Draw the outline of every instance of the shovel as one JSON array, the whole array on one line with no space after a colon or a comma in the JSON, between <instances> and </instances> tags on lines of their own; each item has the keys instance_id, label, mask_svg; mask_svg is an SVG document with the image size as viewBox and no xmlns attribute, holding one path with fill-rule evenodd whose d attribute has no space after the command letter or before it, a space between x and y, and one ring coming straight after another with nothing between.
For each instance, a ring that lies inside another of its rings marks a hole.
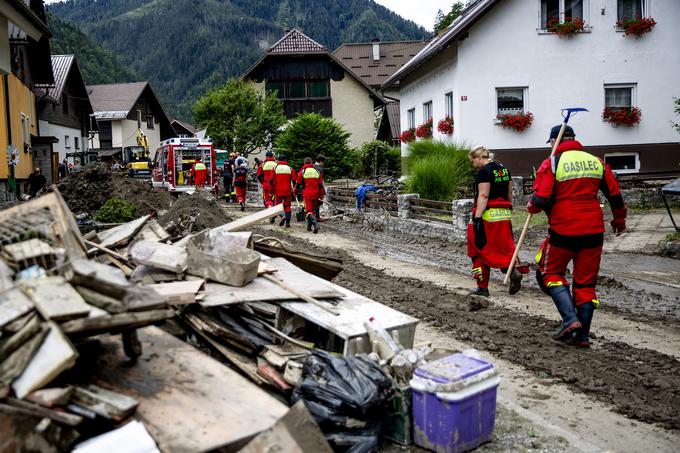
<instances>
[{"instance_id":1,"label":"shovel","mask_svg":"<svg viewBox=\"0 0 680 453\"><path fill-rule=\"evenodd\" d=\"M524 226L518 241L512 258L509 265L508 270L504 279L504 284L508 284L511 275L516 263L520 248L523 242L533 214L528 213ZM562 110L562 115L564 119L550 155L550 159L554 156L559 145L562 139L568 122L572 114L579 112L588 112L588 110L584 108L566 108Z\"/></svg>"}]
</instances>

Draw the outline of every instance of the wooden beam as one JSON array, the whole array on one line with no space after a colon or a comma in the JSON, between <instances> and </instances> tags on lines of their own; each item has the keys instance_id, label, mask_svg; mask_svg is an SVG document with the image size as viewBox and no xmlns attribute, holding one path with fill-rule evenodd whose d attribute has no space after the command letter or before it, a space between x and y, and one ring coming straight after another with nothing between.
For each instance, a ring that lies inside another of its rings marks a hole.
<instances>
[{"instance_id":1,"label":"wooden beam","mask_svg":"<svg viewBox=\"0 0 680 453\"><path fill-rule=\"evenodd\" d=\"M319 301L293 288L282 281L268 274L266 274L261 277L273 283L291 293L291 294L304 301L317 306L334 315L338 316L340 313L332 306L328 304Z\"/></svg>"},{"instance_id":2,"label":"wooden beam","mask_svg":"<svg viewBox=\"0 0 680 453\"><path fill-rule=\"evenodd\" d=\"M170 309L163 310L155 310L143 312L131 312L93 318L86 318L69 321L61 325L63 333L71 335L76 334L82 335L109 331L113 329L123 328L140 327L167 319L171 318L175 315L175 311Z\"/></svg>"},{"instance_id":3,"label":"wooden beam","mask_svg":"<svg viewBox=\"0 0 680 453\"><path fill-rule=\"evenodd\" d=\"M46 417L57 422L71 426L77 426L82 422L83 418L77 415L57 411L41 407L41 406L12 398L10 398L6 401L10 404L4 404L0 403L0 411L12 415L26 415L41 418Z\"/></svg>"}]
</instances>

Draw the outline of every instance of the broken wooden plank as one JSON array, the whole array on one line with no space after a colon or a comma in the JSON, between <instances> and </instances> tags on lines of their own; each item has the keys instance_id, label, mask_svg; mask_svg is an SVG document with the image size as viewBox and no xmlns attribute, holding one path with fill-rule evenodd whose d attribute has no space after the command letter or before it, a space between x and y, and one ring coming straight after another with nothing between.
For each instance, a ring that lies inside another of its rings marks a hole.
<instances>
[{"instance_id":1,"label":"broken wooden plank","mask_svg":"<svg viewBox=\"0 0 680 453\"><path fill-rule=\"evenodd\" d=\"M93 318L78 319L66 322L61 325L61 328L64 333L70 335L92 335L97 333L106 332L116 329L125 328L134 328L143 326L171 318L175 315L175 311L170 309L165 309L131 313L131 312Z\"/></svg>"},{"instance_id":2,"label":"broken wooden plank","mask_svg":"<svg viewBox=\"0 0 680 453\"><path fill-rule=\"evenodd\" d=\"M323 303L318 300L311 297L306 294L299 291L292 287L287 283L271 275L266 274L261 277L279 286L285 290L289 292L296 297L306 302L314 305L334 315L339 315L338 310L333 306L327 303Z\"/></svg>"},{"instance_id":3,"label":"broken wooden plank","mask_svg":"<svg viewBox=\"0 0 680 453\"><path fill-rule=\"evenodd\" d=\"M237 231L241 229L260 222L271 219L273 217L283 212L283 205L280 204L254 213L218 227L212 229L211 234L222 232L230 232Z\"/></svg>"},{"instance_id":4,"label":"broken wooden plank","mask_svg":"<svg viewBox=\"0 0 680 453\"><path fill-rule=\"evenodd\" d=\"M51 408L55 406L65 406L69 402L74 390L73 387L56 387L54 388L47 388L35 391L26 396L26 401L27 400L44 407Z\"/></svg>"},{"instance_id":5,"label":"broken wooden plank","mask_svg":"<svg viewBox=\"0 0 680 453\"><path fill-rule=\"evenodd\" d=\"M262 377L273 386L279 390L285 393L291 392L292 388L283 378L280 373L276 370L263 359L262 362L257 364L257 374Z\"/></svg>"},{"instance_id":6,"label":"broken wooden plank","mask_svg":"<svg viewBox=\"0 0 680 453\"><path fill-rule=\"evenodd\" d=\"M66 277L71 283L89 288L98 292L109 296L118 298L122 297L127 289L131 284L127 279L123 271L111 266L86 259L72 261L66 271Z\"/></svg>"},{"instance_id":7,"label":"broken wooden plank","mask_svg":"<svg viewBox=\"0 0 680 453\"><path fill-rule=\"evenodd\" d=\"M20 286L31 299L38 310L45 320L65 320L85 316L90 312L90 307L75 290L63 277L47 277L43 278L25 280L20 282Z\"/></svg>"},{"instance_id":8,"label":"broken wooden plank","mask_svg":"<svg viewBox=\"0 0 680 453\"><path fill-rule=\"evenodd\" d=\"M82 286L75 286L75 290L80 294L87 303L94 307L97 307L104 310L109 313L118 313L127 312L127 307L118 298L114 298Z\"/></svg>"},{"instance_id":9,"label":"broken wooden plank","mask_svg":"<svg viewBox=\"0 0 680 453\"><path fill-rule=\"evenodd\" d=\"M25 324L23 328L7 339L0 341L0 362L1 362L42 329L41 322L37 316L33 316L29 322Z\"/></svg>"},{"instance_id":10,"label":"broken wooden plank","mask_svg":"<svg viewBox=\"0 0 680 453\"><path fill-rule=\"evenodd\" d=\"M72 398L74 403L91 410L97 414L105 418L117 421L121 421L128 417L140 403L136 400L126 395L112 391L91 384L85 387L75 386Z\"/></svg>"},{"instance_id":11,"label":"broken wooden plank","mask_svg":"<svg viewBox=\"0 0 680 453\"><path fill-rule=\"evenodd\" d=\"M269 345L265 346L265 349L261 356L274 367L280 370L283 370L289 360L297 360L306 358L310 353L305 349L291 344L287 344L285 345Z\"/></svg>"},{"instance_id":12,"label":"broken wooden plank","mask_svg":"<svg viewBox=\"0 0 680 453\"><path fill-rule=\"evenodd\" d=\"M49 329L45 327L31 338L25 342L5 359L0 364L0 388L10 384L19 376L20 376L40 347Z\"/></svg>"},{"instance_id":13,"label":"broken wooden plank","mask_svg":"<svg viewBox=\"0 0 680 453\"><path fill-rule=\"evenodd\" d=\"M138 360L134 366L126 366L129 362L118 339L110 336L101 336L100 341L101 348L80 362L86 368L76 371L92 377L91 382L103 387L129 395L141 402L135 414L144 423L162 451L209 451L224 447L231 451L236 451L255 435L271 426L289 410L285 405L228 367L169 334L155 327L148 327L138 331L145 353L144 360Z\"/></svg>"},{"instance_id":14,"label":"broken wooden plank","mask_svg":"<svg viewBox=\"0 0 680 453\"><path fill-rule=\"evenodd\" d=\"M88 250L88 255L92 255L96 254L97 249L98 250L124 263L129 264L129 260L124 256L112 250L97 243L87 240L83 241L90 247L93 247L93 250Z\"/></svg>"},{"instance_id":15,"label":"broken wooden plank","mask_svg":"<svg viewBox=\"0 0 680 453\"><path fill-rule=\"evenodd\" d=\"M147 241L139 241L131 245L128 251L128 255L133 262L173 272L180 274L185 272L187 268L187 253L185 249L171 245Z\"/></svg>"},{"instance_id":16,"label":"broken wooden plank","mask_svg":"<svg viewBox=\"0 0 680 453\"><path fill-rule=\"evenodd\" d=\"M305 406L304 401L298 401L275 425L257 436L239 452L244 453L257 453L266 452L289 453L304 453L308 452L323 453L329 453L333 452L320 428Z\"/></svg>"},{"instance_id":17,"label":"broken wooden plank","mask_svg":"<svg viewBox=\"0 0 680 453\"><path fill-rule=\"evenodd\" d=\"M151 216L147 215L105 231L98 232L98 236L100 240L99 244L103 247L111 249L126 245L137 233L144 225Z\"/></svg>"},{"instance_id":18,"label":"broken wooden plank","mask_svg":"<svg viewBox=\"0 0 680 453\"><path fill-rule=\"evenodd\" d=\"M72 452L77 453L116 453L123 450L132 451L135 453L160 453L154 440L149 434L147 430L143 424L136 420L133 420L119 428L89 439L76 445Z\"/></svg>"},{"instance_id":19,"label":"broken wooden plank","mask_svg":"<svg viewBox=\"0 0 680 453\"><path fill-rule=\"evenodd\" d=\"M117 259L112 256L108 254L107 253L106 257L108 261L123 272L126 277L130 277L133 271L133 269Z\"/></svg>"},{"instance_id":20,"label":"broken wooden plank","mask_svg":"<svg viewBox=\"0 0 680 453\"><path fill-rule=\"evenodd\" d=\"M171 235L154 219L147 222L135 236L133 241L140 241L140 240L156 242L164 242L170 239Z\"/></svg>"},{"instance_id":21,"label":"broken wooden plank","mask_svg":"<svg viewBox=\"0 0 680 453\"><path fill-rule=\"evenodd\" d=\"M73 366L78 356L78 354L72 345L56 325L51 324L49 331L44 341L21 375L13 382L12 386L15 393L18 398L23 398L31 392L42 387L50 382L65 370Z\"/></svg>"},{"instance_id":22,"label":"broken wooden plank","mask_svg":"<svg viewBox=\"0 0 680 453\"><path fill-rule=\"evenodd\" d=\"M12 288L1 293L0 294L0 329L11 322L32 310L34 306L30 299L18 288Z\"/></svg>"},{"instance_id":23,"label":"broken wooden plank","mask_svg":"<svg viewBox=\"0 0 680 453\"><path fill-rule=\"evenodd\" d=\"M11 244L5 245L2 250L7 259L17 263L26 262L30 260L34 260L41 257L54 255L58 252L50 246L47 242L36 238Z\"/></svg>"},{"instance_id":24,"label":"broken wooden plank","mask_svg":"<svg viewBox=\"0 0 680 453\"><path fill-rule=\"evenodd\" d=\"M149 287L156 291L160 296L164 298L167 304L172 305L181 305L195 303L197 293L204 288L205 281L202 278L197 280L185 281L178 281L167 283L149 285Z\"/></svg>"},{"instance_id":25,"label":"broken wooden plank","mask_svg":"<svg viewBox=\"0 0 680 453\"><path fill-rule=\"evenodd\" d=\"M83 421L82 417L76 415L53 410L40 406L40 405L14 398L7 398L6 401L9 406L25 411L30 415L41 417L46 417L50 419L69 426L77 426Z\"/></svg>"},{"instance_id":26,"label":"broken wooden plank","mask_svg":"<svg viewBox=\"0 0 680 453\"><path fill-rule=\"evenodd\" d=\"M139 285L129 287L123 299L123 303L129 312L142 311L164 308L167 307L166 300L151 288Z\"/></svg>"},{"instance_id":27,"label":"broken wooden plank","mask_svg":"<svg viewBox=\"0 0 680 453\"><path fill-rule=\"evenodd\" d=\"M0 259L0 293L8 290L14 286L14 272L8 265L4 260Z\"/></svg>"}]
</instances>

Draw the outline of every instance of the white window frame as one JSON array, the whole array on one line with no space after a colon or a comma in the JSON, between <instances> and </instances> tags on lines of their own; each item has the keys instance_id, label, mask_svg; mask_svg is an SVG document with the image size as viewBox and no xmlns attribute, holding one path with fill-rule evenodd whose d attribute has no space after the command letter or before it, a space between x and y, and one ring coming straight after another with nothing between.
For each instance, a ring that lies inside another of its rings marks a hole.
<instances>
[{"instance_id":1,"label":"white window frame","mask_svg":"<svg viewBox=\"0 0 680 453\"><path fill-rule=\"evenodd\" d=\"M407 128L410 129L414 129L415 127L415 107L411 108L412 109L407 110Z\"/></svg>"},{"instance_id":2,"label":"white window frame","mask_svg":"<svg viewBox=\"0 0 680 453\"><path fill-rule=\"evenodd\" d=\"M522 113L524 114L529 111L528 94L528 86L514 85L516 86L498 86L494 88L494 118L497 123L498 121L496 117L499 113L498 98L498 90L520 89L522 90L523 102Z\"/></svg>"},{"instance_id":3,"label":"white window frame","mask_svg":"<svg viewBox=\"0 0 680 453\"><path fill-rule=\"evenodd\" d=\"M607 153L603 156L606 164L607 157L620 157L635 156L635 169L612 169L613 172L617 174L624 174L639 173L640 169L640 158L638 152L618 152L614 153Z\"/></svg>"},{"instance_id":4,"label":"white window frame","mask_svg":"<svg viewBox=\"0 0 680 453\"><path fill-rule=\"evenodd\" d=\"M147 129L150 130L154 130L155 128L155 119L153 115L146 115L146 119Z\"/></svg>"},{"instance_id":5,"label":"white window frame","mask_svg":"<svg viewBox=\"0 0 680 453\"><path fill-rule=\"evenodd\" d=\"M22 137L24 144L29 144L30 142L30 124L29 117L25 113L21 112L22 135Z\"/></svg>"},{"instance_id":6,"label":"white window frame","mask_svg":"<svg viewBox=\"0 0 680 453\"><path fill-rule=\"evenodd\" d=\"M650 12L650 4L649 6L650 1L648 0L641 0L641 4L642 10L641 17L648 17L651 15ZM616 22L618 22L619 18L618 4L618 0L614 0L616 1ZM617 31L623 31L623 29L619 27Z\"/></svg>"},{"instance_id":7,"label":"white window frame","mask_svg":"<svg viewBox=\"0 0 680 453\"><path fill-rule=\"evenodd\" d=\"M69 135L65 135L64 138L64 143L65 149L70 149L70 137Z\"/></svg>"},{"instance_id":8,"label":"white window frame","mask_svg":"<svg viewBox=\"0 0 680 453\"><path fill-rule=\"evenodd\" d=\"M542 19L542 0L538 0L538 25L537 29L540 33L553 34L548 32ZM589 25L590 19L589 15L590 7L590 0L583 0L583 19L586 24L587 30L583 31L589 31ZM559 0L559 18L560 22L564 22L566 5L565 0Z\"/></svg>"},{"instance_id":9,"label":"white window frame","mask_svg":"<svg viewBox=\"0 0 680 453\"><path fill-rule=\"evenodd\" d=\"M446 93L445 94L445 115L447 115L453 118L454 103L453 100L453 93L454 92L450 91Z\"/></svg>"},{"instance_id":10,"label":"white window frame","mask_svg":"<svg viewBox=\"0 0 680 453\"><path fill-rule=\"evenodd\" d=\"M73 137L74 141L74 148L77 150L81 149L80 148L80 141L78 136L75 136Z\"/></svg>"},{"instance_id":11,"label":"white window frame","mask_svg":"<svg viewBox=\"0 0 680 453\"><path fill-rule=\"evenodd\" d=\"M432 100L428 100L422 104L423 108L423 117L422 122L423 124L429 120L434 118L433 117L434 113L433 108L433 104ZM429 109L429 115L425 114Z\"/></svg>"},{"instance_id":12,"label":"white window frame","mask_svg":"<svg viewBox=\"0 0 680 453\"><path fill-rule=\"evenodd\" d=\"M607 107L606 100L606 93L607 89L614 88L631 88L631 108L637 106L637 83L605 83L603 86L602 111ZM602 121L604 122L606 121L603 117Z\"/></svg>"}]
</instances>

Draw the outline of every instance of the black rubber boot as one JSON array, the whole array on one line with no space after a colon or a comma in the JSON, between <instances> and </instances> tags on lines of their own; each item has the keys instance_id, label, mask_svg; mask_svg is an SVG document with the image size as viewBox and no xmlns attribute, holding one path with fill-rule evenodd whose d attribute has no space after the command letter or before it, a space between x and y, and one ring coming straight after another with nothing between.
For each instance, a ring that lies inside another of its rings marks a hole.
<instances>
[{"instance_id":1,"label":"black rubber boot","mask_svg":"<svg viewBox=\"0 0 680 453\"><path fill-rule=\"evenodd\" d=\"M477 287L475 290L471 290L468 295L487 297L489 297L490 294L488 288L481 288Z\"/></svg>"},{"instance_id":2,"label":"black rubber boot","mask_svg":"<svg viewBox=\"0 0 680 453\"><path fill-rule=\"evenodd\" d=\"M280 222L279 221L279 226L283 227L286 222L286 217L284 216L282 216Z\"/></svg>"},{"instance_id":3,"label":"black rubber boot","mask_svg":"<svg viewBox=\"0 0 680 453\"><path fill-rule=\"evenodd\" d=\"M292 215L292 213L288 212L289 213L285 213L285 217L283 221L281 222L285 221L285 226L286 228L290 228L290 223ZM283 223L282 224L283 226Z\"/></svg>"},{"instance_id":4,"label":"black rubber boot","mask_svg":"<svg viewBox=\"0 0 680 453\"><path fill-rule=\"evenodd\" d=\"M580 323L575 310L571 294L568 287L564 285L550 288L550 294L562 318L562 323L559 330L553 335L553 339L558 340L562 340L569 336L568 334L581 327L581 323Z\"/></svg>"},{"instance_id":5,"label":"black rubber boot","mask_svg":"<svg viewBox=\"0 0 680 453\"><path fill-rule=\"evenodd\" d=\"M595 309L595 304L592 302L588 302L576 307L577 316L581 324L581 328L576 331L574 337L574 345L586 348L590 346L589 335L592 319Z\"/></svg>"},{"instance_id":6,"label":"black rubber boot","mask_svg":"<svg viewBox=\"0 0 680 453\"><path fill-rule=\"evenodd\" d=\"M277 216L275 216L271 218L270 221L271 224L274 224L276 220Z\"/></svg>"},{"instance_id":7,"label":"black rubber boot","mask_svg":"<svg viewBox=\"0 0 680 453\"><path fill-rule=\"evenodd\" d=\"M307 227L307 231L312 231L312 225L311 221L308 220Z\"/></svg>"}]
</instances>

